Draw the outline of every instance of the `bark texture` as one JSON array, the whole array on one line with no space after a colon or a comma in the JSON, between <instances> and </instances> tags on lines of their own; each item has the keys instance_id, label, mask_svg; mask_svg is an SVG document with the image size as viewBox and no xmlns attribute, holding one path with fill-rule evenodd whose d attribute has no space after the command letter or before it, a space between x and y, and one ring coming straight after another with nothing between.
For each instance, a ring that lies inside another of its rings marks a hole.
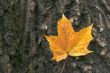
<instances>
[{"instance_id":1,"label":"bark texture","mask_svg":"<svg viewBox=\"0 0 110 73\"><path fill-rule=\"evenodd\" d=\"M61 73L106 73L110 73L110 0L0 0L0 73ZM69 18L75 17L73 24L74 27L76 31L77 31L94 23L93 30L93 34L94 40L90 42L89 48L95 52L93 53L83 57L79 57L78 59L72 57L68 57L64 68L63 68L64 64L65 60L59 62L51 61L52 56L52 52L49 48L49 44L48 43L43 36L46 35L57 35L57 20L62 17L62 13L63 13ZM62 68L63 70L63 72L62 72Z\"/></svg>"}]
</instances>

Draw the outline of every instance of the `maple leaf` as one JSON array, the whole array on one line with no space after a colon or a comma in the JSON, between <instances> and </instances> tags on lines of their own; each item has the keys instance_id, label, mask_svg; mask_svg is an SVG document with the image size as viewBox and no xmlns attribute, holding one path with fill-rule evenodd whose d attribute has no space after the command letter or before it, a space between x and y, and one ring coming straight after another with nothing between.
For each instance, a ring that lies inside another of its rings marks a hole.
<instances>
[{"instance_id":1,"label":"maple leaf","mask_svg":"<svg viewBox=\"0 0 110 73\"><path fill-rule=\"evenodd\" d=\"M53 54L53 60L59 61L63 59L67 59L66 58L68 55L73 56L79 56L88 55L86 54L93 52L87 49L87 48L89 44L89 43L93 38L91 33L92 29L92 25L88 27L82 29L78 32L75 32L73 28L72 27L71 21L68 19L63 15L62 17L58 22L58 27L57 32L58 30L58 36L45 36L48 41L50 45L50 49L52 50Z\"/></svg>"}]
</instances>

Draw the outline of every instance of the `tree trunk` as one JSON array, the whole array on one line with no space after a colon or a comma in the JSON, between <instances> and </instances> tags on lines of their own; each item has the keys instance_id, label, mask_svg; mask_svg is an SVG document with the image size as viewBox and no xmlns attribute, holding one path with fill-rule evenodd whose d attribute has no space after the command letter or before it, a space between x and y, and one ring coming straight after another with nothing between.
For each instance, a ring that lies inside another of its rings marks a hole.
<instances>
[{"instance_id":1,"label":"tree trunk","mask_svg":"<svg viewBox=\"0 0 110 73\"><path fill-rule=\"evenodd\" d=\"M110 0L0 0L0 73L110 73ZM61 62L52 61L51 59L53 55L49 47L49 44L44 37L44 35L57 35L57 21L61 18L62 14L65 14L65 16L71 19L71 18L75 17L73 24L75 30L77 31L94 23L92 33L94 38L89 45L89 48L94 52L85 56L79 57L78 58L70 57L67 58L65 64L65 60L59 61Z\"/></svg>"}]
</instances>

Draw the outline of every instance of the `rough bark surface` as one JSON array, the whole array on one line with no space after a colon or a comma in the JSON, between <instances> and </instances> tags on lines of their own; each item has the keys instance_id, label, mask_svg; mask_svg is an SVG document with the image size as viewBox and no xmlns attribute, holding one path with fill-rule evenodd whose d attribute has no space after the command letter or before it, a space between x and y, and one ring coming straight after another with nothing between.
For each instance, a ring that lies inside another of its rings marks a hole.
<instances>
[{"instance_id":1,"label":"rough bark surface","mask_svg":"<svg viewBox=\"0 0 110 73\"><path fill-rule=\"evenodd\" d=\"M61 73L106 73L110 73L110 0L0 0L0 73ZM93 34L94 40L90 43L89 47L95 52L93 53L83 57L79 57L78 59L72 57L68 57L64 68L64 70L63 67L65 60L59 62L51 61L52 56L52 52L49 48L49 44L48 43L43 36L46 35L57 35L57 20L62 17L61 16L63 12L68 18L69 18L75 17L73 24L74 27L76 31L88 26L92 23L94 23L93 30ZM63 72L62 72L62 68L63 70Z\"/></svg>"}]
</instances>

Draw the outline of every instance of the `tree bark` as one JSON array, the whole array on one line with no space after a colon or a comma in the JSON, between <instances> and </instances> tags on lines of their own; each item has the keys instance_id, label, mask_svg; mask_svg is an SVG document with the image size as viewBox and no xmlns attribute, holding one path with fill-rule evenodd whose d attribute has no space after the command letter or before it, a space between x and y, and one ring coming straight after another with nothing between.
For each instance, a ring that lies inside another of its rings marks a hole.
<instances>
[{"instance_id":1,"label":"tree bark","mask_svg":"<svg viewBox=\"0 0 110 73\"><path fill-rule=\"evenodd\" d=\"M110 73L110 0L0 0L0 73L62 73ZM49 50L49 45L45 38L44 39L44 35L57 35L57 22L61 17L63 13L64 15L70 19L74 17L76 18L72 21L74 21L72 24L74 29L77 31L94 23L92 33L94 38L89 45L89 48L94 52L85 56L79 57L78 58L72 57L69 56L66 60L65 64L65 60L59 61L61 62L52 61L51 59L53 55L50 49Z\"/></svg>"}]
</instances>

